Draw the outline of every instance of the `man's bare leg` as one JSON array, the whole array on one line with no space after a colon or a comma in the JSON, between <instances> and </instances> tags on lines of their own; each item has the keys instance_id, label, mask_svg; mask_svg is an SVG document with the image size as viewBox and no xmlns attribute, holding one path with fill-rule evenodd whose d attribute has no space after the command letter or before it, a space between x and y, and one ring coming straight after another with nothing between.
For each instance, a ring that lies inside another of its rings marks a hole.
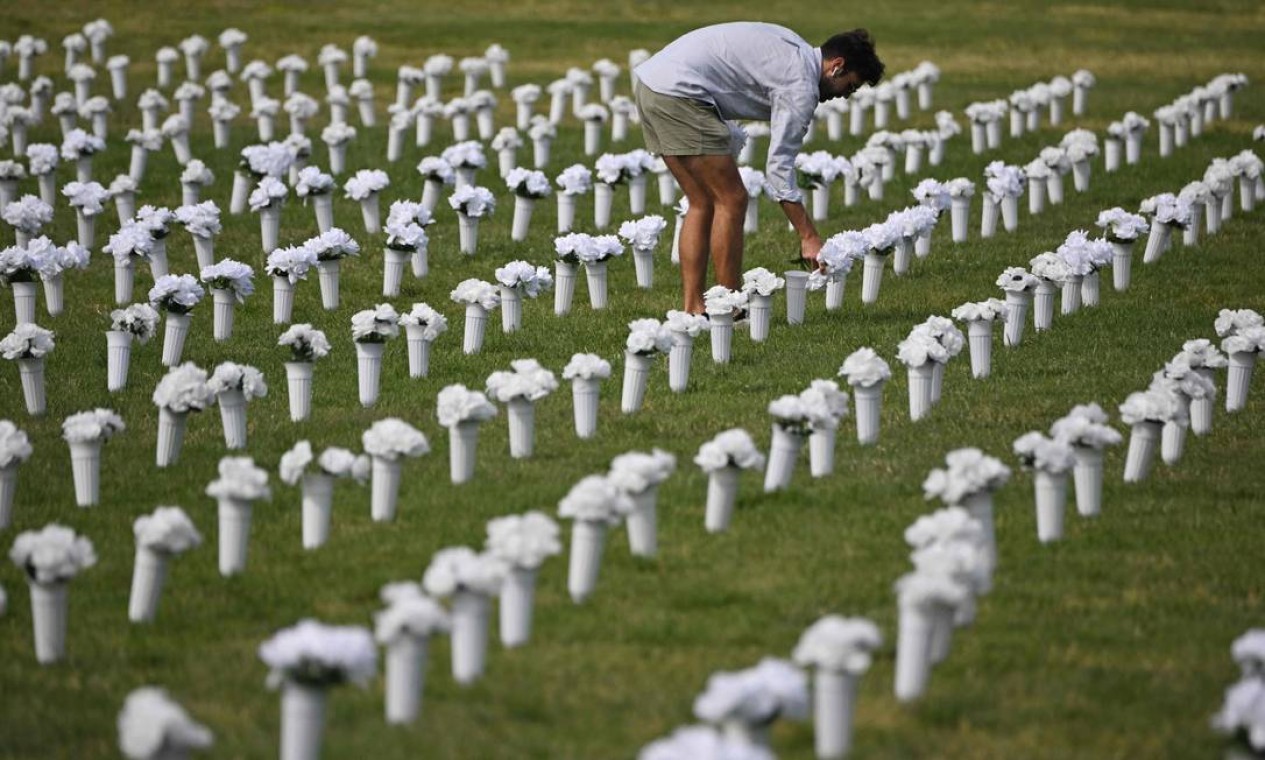
<instances>
[{"instance_id":1,"label":"man's bare leg","mask_svg":"<svg viewBox=\"0 0 1265 760\"><path fill-rule=\"evenodd\" d=\"M732 155L705 155L687 157L686 168L701 186L713 204L713 216L710 231L710 252L717 283L732 289L739 289L741 282L743 251L743 228L748 197L735 161Z\"/></svg>"},{"instance_id":2,"label":"man's bare leg","mask_svg":"<svg viewBox=\"0 0 1265 760\"><path fill-rule=\"evenodd\" d=\"M690 204L682 228L679 244L680 263L683 297L683 310L689 313L700 314L704 311L703 295L710 249L710 241L714 209L713 201L695 175L691 161L699 156L663 156L664 161L681 187Z\"/></svg>"}]
</instances>

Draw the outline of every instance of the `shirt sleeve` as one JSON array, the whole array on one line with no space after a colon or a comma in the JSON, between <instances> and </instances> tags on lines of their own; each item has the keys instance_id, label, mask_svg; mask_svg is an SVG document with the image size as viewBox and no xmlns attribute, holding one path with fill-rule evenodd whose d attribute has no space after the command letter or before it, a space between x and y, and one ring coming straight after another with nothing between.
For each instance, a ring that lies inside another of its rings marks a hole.
<instances>
[{"instance_id":1,"label":"shirt sleeve","mask_svg":"<svg viewBox=\"0 0 1265 760\"><path fill-rule=\"evenodd\" d=\"M774 96L770 124L770 141L766 164L766 179L770 197L776 201L802 202L802 193L796 183L794 163L816 109L816 98L800 94L780 94Z\"/></svg>"}]
</instances>

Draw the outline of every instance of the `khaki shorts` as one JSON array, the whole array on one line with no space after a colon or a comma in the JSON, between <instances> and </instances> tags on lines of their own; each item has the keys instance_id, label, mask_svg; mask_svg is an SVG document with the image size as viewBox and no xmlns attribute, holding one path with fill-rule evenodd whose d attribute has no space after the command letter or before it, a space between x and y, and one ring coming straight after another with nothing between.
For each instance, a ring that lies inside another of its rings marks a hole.
<instances>
[{"instance_id":1,"label":"khaki shorts","mask_svg":"<svg viewBox=\"0 0 1265 760\"><path fill-rule=\"evenodd\" d=\"M654 92L638 80L635 89L635 98L641 114L643 135L647 151L662 156L701 155L723 155L731 153L731 137L729 127L712 106L697 100L669 96Z\"/></svg>"}]
</instances>

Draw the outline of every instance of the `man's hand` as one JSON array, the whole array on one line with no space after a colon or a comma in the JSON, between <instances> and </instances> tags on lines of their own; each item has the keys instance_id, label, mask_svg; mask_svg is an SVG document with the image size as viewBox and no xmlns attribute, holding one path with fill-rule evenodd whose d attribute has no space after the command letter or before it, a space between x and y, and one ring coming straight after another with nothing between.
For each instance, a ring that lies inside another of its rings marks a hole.
<instances>
[{"instance_id":1,"label":"man's hand","mask_svg":"<svg viewBox=\"0 0 1265 760\"><path fill-rule=\"evenodd\" d=\"M801 238L801 257L816 263L823 243L819 235L813 234Z\"/></svg>"}]
</instances>

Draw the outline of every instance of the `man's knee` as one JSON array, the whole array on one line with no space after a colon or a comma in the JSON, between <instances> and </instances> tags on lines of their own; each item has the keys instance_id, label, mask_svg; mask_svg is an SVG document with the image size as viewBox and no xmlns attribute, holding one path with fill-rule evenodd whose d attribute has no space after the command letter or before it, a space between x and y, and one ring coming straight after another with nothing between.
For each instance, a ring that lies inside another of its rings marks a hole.
<instances>
[{"instance_id":1,"label":"man's knee","mask_svg":"<svg viewBox=\"0 0 1265 760\"><path fill-rule=\"evenodd\" d=\"M716 208L732 214L745 214L749 197L745 187L740 182L733 186L728 185L719 191L714 201Z\"/></svg>"}]
</instances>

